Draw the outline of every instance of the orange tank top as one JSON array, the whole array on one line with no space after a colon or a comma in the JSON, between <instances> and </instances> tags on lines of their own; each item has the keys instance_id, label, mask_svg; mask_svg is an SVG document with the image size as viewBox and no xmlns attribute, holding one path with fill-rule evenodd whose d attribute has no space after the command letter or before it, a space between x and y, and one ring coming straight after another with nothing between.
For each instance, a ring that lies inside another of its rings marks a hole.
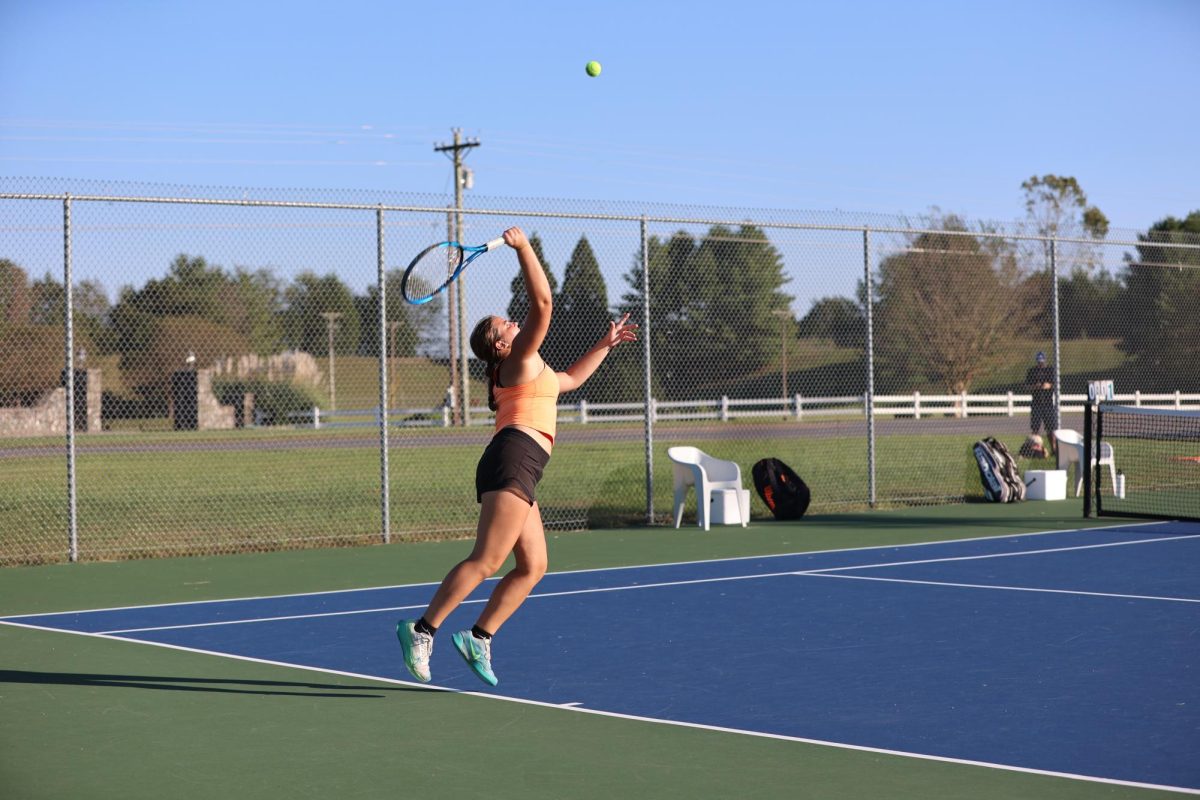
<instances>
[{"instance_id":1,"label":"orange tank top","mask_svg":"<svg viewBox=\"0 0 1200 800\"><path fill-rule=\"evenodd\" d=\"M543 370L533 381L506 388L495 383L493 393L497 405L495 430L498 431L510 425L523 425L543 433L553 442L556 430L557 401L560 389L557 374L543 363Z\"/></svg>"}]
</instances>

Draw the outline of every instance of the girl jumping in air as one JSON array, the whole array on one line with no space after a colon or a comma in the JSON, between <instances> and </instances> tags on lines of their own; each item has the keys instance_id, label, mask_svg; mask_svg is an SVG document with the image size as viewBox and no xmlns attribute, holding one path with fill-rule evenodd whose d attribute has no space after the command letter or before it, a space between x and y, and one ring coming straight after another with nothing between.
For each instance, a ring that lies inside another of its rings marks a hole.
<instances>
[{"instance_id":1,"label":"girl jumping in air","mask_svg":"<svg viewBox=\"0 0 1200 800\"><path fill-rule=\"evenodd\" d=\"M516 251L529 297L529 312L523 324L496 316L484 317L475 327L469 341L475 356L487 363L489 406L496 414L495 433L476 467L476 492L481 511L472 553L448 572L420 619L402 619L396 627L407 668L419 682L431 681L429 665L435 634L446 618L475 588L498 571L512 552L516 566L499 581L473 627L450 636L456 649L481 679L494 687L498 682L491 665L491 639L544 575L547 567L547 547L535 489L551 456L555 435L558 394L579 388L593 374L610 350L622 342L635 341L637 325L628 323L628 313L618 322L610 321L607 333L567 371L556 373L547 366L538 352L549 328L552 314L552 292L541 265L525 234L516 226L504 232L505 243Z\"/></svg>"}]
</instances>

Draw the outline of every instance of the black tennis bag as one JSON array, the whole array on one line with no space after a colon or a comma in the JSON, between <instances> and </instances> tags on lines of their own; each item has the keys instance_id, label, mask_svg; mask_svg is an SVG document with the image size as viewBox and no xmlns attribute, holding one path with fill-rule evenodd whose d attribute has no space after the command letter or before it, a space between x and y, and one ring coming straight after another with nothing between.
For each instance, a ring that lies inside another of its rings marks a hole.
<instances>
[{"instance_id":1,"label":"black tennis bag","mask_svg":"<svg viewBox=\"0 0 1200 800\"><path fill-rule=\"evenodd\" d=\"M756 490L776 519L797 519L803 516L809 506L811 498L810 489L793 469L776 458L765 458L755 463L752 468L752 476Z\"/></svg>"},{"instance_id":2,"label":"black tennis bag","mask_svg":"<svg viewBox=\"0 0 1200 800\"><path fill-rule=\"evenodd\" d=\"M973 445L973 453L978 465L986 499L992 502L1016 502L1025 500L1026 487L1017 469L1016 463L1005 445L993 437L987 437Z\"/></svg>"}]
</instances>

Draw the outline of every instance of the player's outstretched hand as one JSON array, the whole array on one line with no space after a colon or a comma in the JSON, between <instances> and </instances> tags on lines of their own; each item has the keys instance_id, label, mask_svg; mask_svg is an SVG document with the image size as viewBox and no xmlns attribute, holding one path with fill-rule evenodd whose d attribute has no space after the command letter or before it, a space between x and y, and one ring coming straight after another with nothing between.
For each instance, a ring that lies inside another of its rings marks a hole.
<instances>
[{"instance_id":1,"label":"player's outstretched hand","mask_svg":"<svg viewBox=\"0 0 1200 800\"><path fill-rule=\"evenodd\" d=\"M626 313L619 321L609 321L609 331L601 340L601 344L610 349L623 342L631 342L637 340L636 332L638 327L637 323L628 323L630 314Z\"/></svg>"}]
</instances>

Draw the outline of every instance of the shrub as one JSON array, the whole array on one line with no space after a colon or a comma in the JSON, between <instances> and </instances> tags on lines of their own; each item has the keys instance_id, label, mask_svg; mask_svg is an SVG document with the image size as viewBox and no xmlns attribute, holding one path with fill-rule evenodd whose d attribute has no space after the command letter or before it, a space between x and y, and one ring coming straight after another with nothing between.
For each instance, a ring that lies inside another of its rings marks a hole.
<instances>
[{"instance_id":1,"label":"shrub","mask_svg":"<svg viewBox=\"0 0 1200 800\"><path fill-rule=\"evenodd\" d=\"M259 421L266 425L287 424L291 413L309 411L312 407L321 405L324 401L317 392L311 388L284 382L273 382L262 380L242 380L218 379L213 382L213 393L223 405L240 405L245 394L251 392L254 396L254 404Z\"/></svg>"}]
</instances>

